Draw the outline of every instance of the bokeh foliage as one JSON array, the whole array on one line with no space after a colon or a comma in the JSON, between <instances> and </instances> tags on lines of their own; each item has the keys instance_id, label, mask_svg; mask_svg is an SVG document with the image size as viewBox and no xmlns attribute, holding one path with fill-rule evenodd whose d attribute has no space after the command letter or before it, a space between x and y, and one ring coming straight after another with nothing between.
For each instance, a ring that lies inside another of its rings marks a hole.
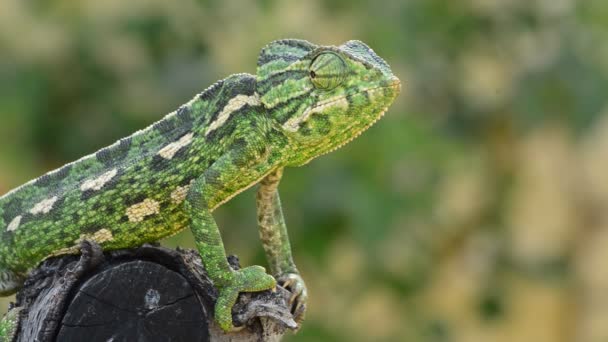
<instances>
[{"instance_id":1,"label":"bokeh foliage","mask_svg":"<svg viewBox=\"0 0 608 342\"><path fill-rule=\"evenodd\" d=\"M608 83L608 2L597 0L474 0L452 1L430 0L267 0L261 1L65 0L47 1L0 0L0 194L55 167L94 151L157 120L218 79L237 72L255 72L256 53L270 40L288 37L302 38L321 44L339 44L350 39L362 39L386 59L404 83L403 94L381 122L351 144L302 168L287 170L281 190L296 259L311 290L309 317L302 331L287 341L608 341L608 270L603 263L608 257L608 113L605 95ZM254 193L250 190L216 212L229 252L240 256L244 264L265 263L255 227ZM168 244L193 246L188 232L171 239Z\"/></svg>"}]
</instances>

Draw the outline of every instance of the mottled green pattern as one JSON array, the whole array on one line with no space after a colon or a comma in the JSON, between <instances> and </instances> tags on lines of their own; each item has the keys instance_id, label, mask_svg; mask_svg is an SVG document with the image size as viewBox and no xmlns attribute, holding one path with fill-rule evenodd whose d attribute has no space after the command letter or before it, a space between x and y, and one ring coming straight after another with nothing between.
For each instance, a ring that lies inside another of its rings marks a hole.
<instances>
[{"instance_id":1,"label":"mottled green pattern","mask_svg":"<svg viewBox=\"0 0 608 342\"><path fill-rule=\"evenodd\" d=\"M63 248L71 247L81 235L93 234L103 228L112 231L113 240L101 243L104 248L112 249L131 247L176 233L187 225L188 219L180 203L173 203L170 194L179 186L185 186L202 174L214 160L219 158L235 140L234 136L217 134L211 135L204 139L193 139L191 145L181 148L170 161L158 156L158 151L190 131L201 136L217 105L221 105L245 86L251 94L256 80L251 76L237 75L218 83L160 122L99 152L44 176L0 198L0 206L4 209L0 245L0 266L14 272L23 273L46 257ZM140 222L130 222L126 213L128 207L146 200L152 199L158 202L163 215L151 215ZM99 190L81 191L82 181L95 178L114 168L118 173ZM258 115L242 115L241 120L235 120L224 128L235 130L238 125L244 131L250 130ZM38 202L58 196L50 212L34 215L29 212ZM19 227L13 231L7 231L6 226L18 215L22 216Z\"/></svg>"},{"instance_id":2,"label":"mottled green pattern","mask_svg":"<svg viewBox=\"0 0 608 342\"><path fill-rule=\"evenodd\" d=\"M18 317L21 310L20 308L15 308L7 312L7 313L0 322L0 342L9 342L13 340L15 336L16 332L16 328L18 327Z\"/></svg>"},{"instance_id":3,"label":"mottled green pattern","mask_svg":"<svg viewBox=\"0 0 608 342\"><path fill-rule=\"evenodd\" d=\"M251 267L235 272L228 265L218 228L211 214L215 208L268 175L277 179L265 181L260 191L270 193L257 201L261 236L275 277L286 282L295 290L296 309L302 308L306 300L305 287L292 260L285 226L276 189L282 167L301 165L350 141L380 118L398 94L401 85L386 63L362 42L350 41L338 47L320 47L301 40L284 40L271 43L260 53L257 75L237 74L220 81L157 123L98 152L34 180L0 198L0 292L9 293L17 289L28 270L48 256L76 252L79 241L86 239L100 243L105 250L132 247L171 235L186 227L191 227L208 272L220 291L215 318L224 330L232 328L231 308L240 291L257 291L274 287L276 281L259 267Z\"/></svg>"}]
</instances>

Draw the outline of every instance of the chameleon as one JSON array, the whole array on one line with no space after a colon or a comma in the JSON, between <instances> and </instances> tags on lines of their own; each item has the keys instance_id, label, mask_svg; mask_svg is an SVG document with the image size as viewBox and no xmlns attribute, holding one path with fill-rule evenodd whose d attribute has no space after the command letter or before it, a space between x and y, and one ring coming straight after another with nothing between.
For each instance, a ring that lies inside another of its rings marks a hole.
<instances>
[{"instance_id":1,"label":"chameleon","mask_svg":"<svg viewBox=\"0 0 608 342\"><path fill-rule=\"evenodd\" d=\"M30 270L48 257L80 252L80 243L86 240L97 243L105 250L126 249L171 236L186 228L191 230L205 268L218 293L213 315L217 325L227 332L233 329L232 308L240 292L257 292L283 285L293 293L290 303L293 314L302 315L308 298L306 286L294 262L278 191L284 168L301 166L348 143L380 119L399 94L402 85L387 63L363 42L352 40L337 46L323 46L296 39L284 39L271 42L262 49L257 60L256 74L235 74L216 82L173 112L148 127L120 140L109 146L30 181L0 197L0 295L11 295L21 287ZM259 183L256 199L259 234L268 261L269 273L260 265L234 270L229 265L219 229L212 215L214 210L240 193Z\"/></svg>"}]
</instances>

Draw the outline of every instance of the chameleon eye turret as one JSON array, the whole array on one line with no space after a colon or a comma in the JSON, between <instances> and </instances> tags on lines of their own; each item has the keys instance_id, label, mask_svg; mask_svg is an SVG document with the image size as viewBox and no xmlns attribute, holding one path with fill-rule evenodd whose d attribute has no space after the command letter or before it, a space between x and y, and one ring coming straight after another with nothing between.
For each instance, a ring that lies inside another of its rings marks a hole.
<instances>
[{"instance_id":1,"label":"chameleon eye turret","mask_svg":"<svg viewBox=\"0 0 608 342\"><path fill-rule=\"evenodd\" d=\"M215 321L224 331L232 328L232 308L240 292L252 292L273 288L277 282L292 291L292 311L297 321L303 319L307 297L306 287L293 261L278 193L278 187L284 167L302 165L351 141L377 121L394 101L400 90L400 83L386 62L361 41L350 41L338 46L319 46L302 40L286 39L270 43L259 53L257 75L235 74L217 82L153 125L98 151L29 182L0 197L0 296L14 292L21 286L29 271L47 257L78 252L82 240L97 242L104 250L131 248L172 235L189 227L208 274L220 292L215 308ZM258 224L271 275L255 265L234 271L228 263L218 227L212 215L213 210L246 189L258 183Z\"/></svg>"},{"instance_id":2,"label":"chameleon eye turret","mask_svg":"<svg viewBox=\"0 0 608 342\"><path fill-rule=\"evenodd\" d=\"M343 83L347 73L347 68L344 60L339 55L334 52L329 51L327 52L322 52L315 57L314 58L310 66L309 76L315 88L325 90L331 90Z\"/></svg>"}]
</instances>

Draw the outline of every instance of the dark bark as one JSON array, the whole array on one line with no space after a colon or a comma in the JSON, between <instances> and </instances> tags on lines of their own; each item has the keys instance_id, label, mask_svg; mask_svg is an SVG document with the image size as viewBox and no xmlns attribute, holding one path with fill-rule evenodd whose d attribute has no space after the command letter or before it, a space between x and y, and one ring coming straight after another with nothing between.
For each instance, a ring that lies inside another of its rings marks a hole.
<instances>
[{"instance_id":1,"label":"dark bark","mask_svg":"<svg viewBox=\"0 0 608 342\"><path fill-rule=\"evenodd\" d=\"M213 308L217 293L205 272L199 254L191 250L175 250L149 245L134 249L102 253L97 245L84 242L82 256L65 256L48 259L34 271L18 294L16 306L21 308L20 315L21 321L16 341L85 341L89 342L110 341L279 341L286 330L296 328L288 307L289 291L279 287L276 292L242 293L233 310L234 325L243 327L240 331L224 334L213 321ZM238 268L238 260L231 256L230 261L234 268Z\"/></svg>"}]
</instances>

